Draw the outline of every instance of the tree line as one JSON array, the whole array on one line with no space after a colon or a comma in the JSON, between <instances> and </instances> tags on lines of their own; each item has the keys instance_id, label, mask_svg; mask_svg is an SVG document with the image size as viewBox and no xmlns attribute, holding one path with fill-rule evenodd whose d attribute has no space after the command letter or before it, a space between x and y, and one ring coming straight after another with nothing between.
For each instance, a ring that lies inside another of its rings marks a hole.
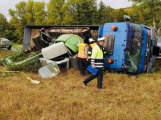
<instances>
[{"instance_id":1,"label":"tree line","mask_svg":"<svg viewBox=\"0 0 161 120\"><path fill-rule=\"evenodd\" d=\"M8 22L7 19L1 12L0 15L0 38L4 37L7 38L13 42L16 42L21 43L23 40L24 26L27 25L104 25L104 23L113 22L123 22L125 21L123 17L123 15L127 15L131 17L130 23L131 22L140 24L144 24L150 27L152 26L156 28L157 28L159 36L160 34L161 36L160 28L161 30L161 0L127 0L133 2L133 5L131 7L127 8L114 9L109 6L104 4L101 0L97 6L97 1L95 0L50 0L49 3L41 2L36 2L33 0L28 0L27 2L23 1L21 1L15 5L15 9L9 9L9 14L11 18Z\"/></svg>"}]
</instances>

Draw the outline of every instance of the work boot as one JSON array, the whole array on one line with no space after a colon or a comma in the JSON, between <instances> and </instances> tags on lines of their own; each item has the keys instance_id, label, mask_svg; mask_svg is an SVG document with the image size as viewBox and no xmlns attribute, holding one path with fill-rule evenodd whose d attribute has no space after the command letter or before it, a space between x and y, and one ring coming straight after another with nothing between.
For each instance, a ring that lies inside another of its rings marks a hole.
<instances>
[{"instance_id":1,"label":"work boot","mask_svg":"<svg viewBox=\"0 0 161 120\"><path fill-rule=\"evenodd\" d=\"M84 76L85 74L84 73L80 73L80 76Z\"/></svg>"},{"instance_id":2,"label":"work boot","mask_svg":"<svg viewBox=\"0 0 161 120\"><path fill-rule=\"evenodd\" d=\"M86 84L85 80L83 80L84 85L87 86L87 82Z\"/></svg>"},{"instance_id":3,"label":"work boot","mask_svg":"<svg viewBox=\"0 0 161 120\"><path fill-rule=\"evenodd\" d=\"M102 89L102 87L97 87L98 89Z\"/></svg>"}]
</instances>

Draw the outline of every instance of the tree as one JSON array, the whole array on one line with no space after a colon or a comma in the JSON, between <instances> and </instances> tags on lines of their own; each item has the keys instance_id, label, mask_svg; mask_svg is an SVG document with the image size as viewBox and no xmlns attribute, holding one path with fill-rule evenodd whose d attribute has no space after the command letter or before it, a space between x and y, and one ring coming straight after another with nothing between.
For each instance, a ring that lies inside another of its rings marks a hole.
<instances>
[{"instance_id":1,"label":"tree","mask_svg":"<svg viewBox=\"0 0 161 120\"><path fill-rule=\"evenodd\" d=\"M43 2L34 2L33 11L34 9L34 21L35 25L38 25L45 24L45 19L46 15L45 8L45 3Z\"/></svg>"},{"instance_id":2,"label":"tree","mask_svg":"<svg viewBox=\"0 0 161 120\"><path fill-rule=\"evenodd\" d=\"M61 25L62 21L63 21L64 13L63 8L62 10L65 0L50 0L48 4L47 5L47 10L48 8L47 13L47 24Z\"/></svg>"},{"instance_id":3,"label":"tree","mask_svg":"<svg viewBox=\"0 0 161 120\"><path fill-rule=\"evenodd\" d=\"M156 16L157 6L159 5L160 6L161 5L161 1L159 0L127 0L130 1L135 2L137 5L139 3L140 5L141 3L144 10L144 12L151 13L150 15L152 18L153 22L153 26L156 27Z\"/></svg>"},{"instance_id":4,"label":"tree","mask_svg":"<svg viewBox=\"0 0 161 120\"><path fill-rule=\"evenodd\" d=\"M21 1L19 3L15 5L16 9L17 10L9 9L9 13L11 17L10 25L13 26L14 26L15 30L13 31L11 30L11 31L8 31L7 32L9 35L10 33L12 31L13 32L13 34L12 38L13 36L12 40L13 38L15 42L18 41L22 42L23 40L23 34L24 26L26 23L26 13L25 9L26 3L27 2Z\"/></svg>"},{"instance_id":5,"label":"tree","mask_svg":"<svg viewBox=\"0 0 161 120\"><path fill-rule=\"evenodd\" d=\"M121 8L117 10L117 17L116 15L117 22L124 22L125 21L123 17L123 16L127 14L126 13L123 8Z\"/></svg>"},{"instance_id":6,"label":"tree","mask_svg":"<svg viewBox=\"0 0 161 120\"><path fill-rule=\"evenodd\" d=\"M106 21L105 20L107 16L106 15L106 8L105 4L101 1L100 0L98 12L99 23L102 25L104 25L104 24Z\"/></svg>"},{"instance_id":7,"label":"tree","mask_svg":"<svg viewBox=\"0 0 161 120\"><path fill-rule=\"evenodd\" d=\"M67 24L65 23L73 25L75 24L76 25L88 25L97 24L97 7L96 0L85 0L87 1L83 0L67 0L63 7L64 13L64 18L62 24Z\"/></svg>"},{"instance_id":8,"label":"tree","mask_svg":"<svg viewBox=\"0 0 161 120\"><path fill-rule=\"evenodd\" d=\"M128 14L127 15L131 17L130 23L131 22L141 24L146 24L145 18L143 13L141 7L136 5L137 4L133 4L132 7L128 8L127 7L124 11Z\"/></svg>"},{"instance_id":9,"label":"tree","mask_svg":"<svg viewBox=\"0 0 161 120\"><path fill-rule=\"evenodd\" d=\"M7 29L8 23L6 18L1 12L0 15L0 38L5 37L6 36L5 31Z\"/></svg>"},{"instance_id":10,"label":"tree","mask_svg":"<svg viewBox=\"0 0 161 120\"><path fill-rule=\"evenodd\" d=\"M106 22L114 22L114 17L113 12L114 14L114 9L109 6L106 6L106 20L105 18Z\"/></svg>"},{"instance_id":11,"label":"tree","mask_svg":"<svg viewBox=\"0 0 161 120\"><path fill-rule=\"evenodd\" d=\"M32 0L28 0L28 1L25 8L26 12L25 19L26 17L27 23L25 24L33 25L31 24L35 24L34 15L34 10L33 5L34 7L34 1Z\"/></svg>"}]
</instances>

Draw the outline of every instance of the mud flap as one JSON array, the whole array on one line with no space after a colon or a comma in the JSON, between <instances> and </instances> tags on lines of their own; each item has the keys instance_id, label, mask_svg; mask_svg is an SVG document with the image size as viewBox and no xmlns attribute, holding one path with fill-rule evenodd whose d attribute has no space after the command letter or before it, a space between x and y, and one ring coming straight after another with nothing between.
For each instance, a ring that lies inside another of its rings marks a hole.
<instances>
[{"instance_id":1,"label":"mud flap","mask_svg":"<svg viewBox=\"0 0 161 120\"><path fill-rule=\"evenodd\" d=\"M147 69L146 73L153 73L155 68L155 57L151 57L153 58L150 58L150 63L149 61Z\"/></svg>"}]
</instances>

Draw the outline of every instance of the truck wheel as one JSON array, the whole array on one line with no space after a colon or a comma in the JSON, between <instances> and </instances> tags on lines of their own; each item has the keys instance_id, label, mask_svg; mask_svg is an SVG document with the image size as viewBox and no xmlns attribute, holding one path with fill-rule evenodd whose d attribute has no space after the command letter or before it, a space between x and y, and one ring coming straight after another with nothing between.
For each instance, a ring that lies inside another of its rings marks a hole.
<instances>
[{"instance_id":1,"label":"truck wheel","mask_svg":"<svg viewBox=\"0 0 161 120\"><path fill-rule=\"evenodd\" d=\"M11 46L10 46L6 49L11 50Z\"/></svg>"}]
</instances>

